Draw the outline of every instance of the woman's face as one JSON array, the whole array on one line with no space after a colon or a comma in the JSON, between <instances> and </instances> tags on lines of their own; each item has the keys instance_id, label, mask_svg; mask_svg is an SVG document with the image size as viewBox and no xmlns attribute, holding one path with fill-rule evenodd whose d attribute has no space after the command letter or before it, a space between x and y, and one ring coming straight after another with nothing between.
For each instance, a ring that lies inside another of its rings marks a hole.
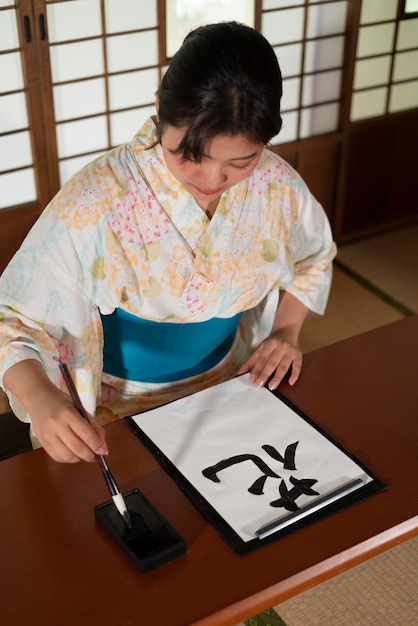
<instances>
[{"instance_id":1,"label":"woman's face","mask_svg":"<svg viewBox=\"0 0 418 626\"><path fill-rule=\"evenodd\" d=\"M171 126L165 126L162 134L161 141L164 158L168 168L173 175L195 199L202 208L206 209L210 203L217 201L225 190L246 178L255 168L260 158L264 145L260 143L252 143L243 134L231 137L221 135L214 138L207 144L206 151L200 163L190 160L182 160L181 154L174 154L182 139L185 131Z\"/></svg>"}]
</instances>

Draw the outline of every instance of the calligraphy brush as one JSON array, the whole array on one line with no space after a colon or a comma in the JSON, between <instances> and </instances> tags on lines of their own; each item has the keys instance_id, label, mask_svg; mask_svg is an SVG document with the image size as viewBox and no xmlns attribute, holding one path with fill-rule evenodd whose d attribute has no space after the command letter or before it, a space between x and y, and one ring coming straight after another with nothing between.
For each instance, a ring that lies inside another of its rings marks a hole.
<instances>
[{"instance_id":1,"label":"calligraphy brush","mask_svg":"<svg viewBox=\"0 0 418 626\"><path fill-rule=\"evenodd\" d=\"M128 528L132 527L131 519L125 501L109 468L104 457L100 454L95 454L100 466L104 477L115 505L117 509L123 518ZM66 363L62 362L59 358L55 357L66 384L75 407L83 418L89 423L91 422L82 404Z\"/></svg>"}]
</instances>

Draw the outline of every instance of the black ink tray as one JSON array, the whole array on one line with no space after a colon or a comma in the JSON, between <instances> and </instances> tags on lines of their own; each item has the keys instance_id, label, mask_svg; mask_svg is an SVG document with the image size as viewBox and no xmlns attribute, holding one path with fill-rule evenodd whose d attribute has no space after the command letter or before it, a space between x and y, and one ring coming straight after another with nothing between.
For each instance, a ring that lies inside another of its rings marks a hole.
<instances>
[{"instance_id":1,"label":"black ink tray","mask_svg":"<svg viewBox=\"0 0 418 626\"><path fill-rule=\"evenodd\" d=\"M145 573L185 553L187 548L186 542L150 502L135 488L123 495L132 521L132 529L128 528L115 506L113 499L94 507L95 518L124 552L141 573Z\"/></svg>"}]
</instances>

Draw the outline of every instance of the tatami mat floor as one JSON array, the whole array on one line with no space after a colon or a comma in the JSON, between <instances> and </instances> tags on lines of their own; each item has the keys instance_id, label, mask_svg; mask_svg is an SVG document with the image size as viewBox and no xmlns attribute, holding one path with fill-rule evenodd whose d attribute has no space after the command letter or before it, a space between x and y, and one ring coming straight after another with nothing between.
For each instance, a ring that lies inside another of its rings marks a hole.
<instances>
[{"instance_id":1,"label":"tatami mat floor","mask_svg":"<svg viewBox=\"0 0 418 626\"><path fill-rule=\"evenodd\" d=\"M312 350L400 319L406 315L418 313L418 224L340 247L334 266L333 282L326 312L323 317L312 318L307 320L301 335L300 343L303 353Z\"/></svg>"},{"instance_id":2,"label":"tatami mat floor","mask_svg":"<svg viewBox=\"0 0 418 626\"><path fill-rule=\"evenodd\" d=\"M338 253L334 270L334 279L325 317L308 319L301 336L301 348L306 352L394 321L408 315L418 313L418 224L341 247ZM418 626L418 536L389 550L246 621L237 626L327 626Z\"/></svg>"}]
</instances>

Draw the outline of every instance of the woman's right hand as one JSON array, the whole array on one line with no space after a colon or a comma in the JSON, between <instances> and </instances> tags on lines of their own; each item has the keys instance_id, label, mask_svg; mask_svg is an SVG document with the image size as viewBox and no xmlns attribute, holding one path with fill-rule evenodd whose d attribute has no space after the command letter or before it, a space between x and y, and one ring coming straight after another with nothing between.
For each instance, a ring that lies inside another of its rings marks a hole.
<instances>
[{"instance_id":1,"label":"woman's right hand","mask_svg":"<svg viewBox=\"0 0 418 626\"><path fill-rule=\"evenodd\" d=\"M59 389L49 380L40 363L35 360L26 360L17 363L7 370L4 376L4 384L18 399L25 407L31 418L32 426L37 438L48 454L58 462L75 463L82 460L87 461L95 460L95 454L107 454L107 447L103 428L92 419L88 424L74 407L69 395Z\"/></svg>"},{"instance_id":2,"label":"woman's right hand","mask_svg":"<svg viewBox=\"0 0 418 626\"><path fill-rule=\"evenodd\" d=\"M57 393L53 392L30 412L33 429L39 442L53 459L58 462L75 463L81 460L88 461L93 461L96 454L107 454L107 450L103 428L94 421L93 417L88 424L74 407L72 401L68 402L68 395L56 388Z\"/></svg>"}]
</instances>

